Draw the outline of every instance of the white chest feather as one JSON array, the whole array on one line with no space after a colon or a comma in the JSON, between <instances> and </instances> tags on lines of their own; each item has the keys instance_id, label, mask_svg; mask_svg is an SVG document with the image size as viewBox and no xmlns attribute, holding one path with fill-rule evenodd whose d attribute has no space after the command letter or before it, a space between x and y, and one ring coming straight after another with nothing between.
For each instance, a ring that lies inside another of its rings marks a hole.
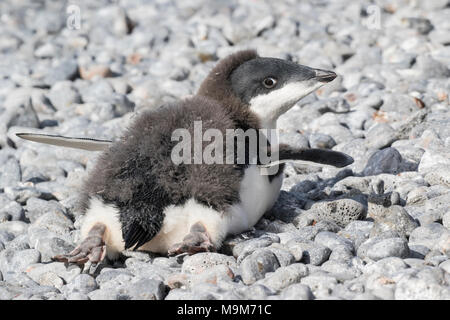
<instances>
[{"instance_id":1,"label":"white chest feather","mask_svg":"<svg viewBox=\"0 0 450 320\"><path fill-rule=\"evenodd\" d=\"M254 226L264 213L272 207L278 197L282 183L283 178L283 174L281 174L270 181L266 175L261 175L260 168L255 165L251 165L246 169L244 177L241 183L240 194L241 203L234 205L231 209L231 221L229 229L229 233L239 233L249 229Z\"/></svg>"}]
</instances>

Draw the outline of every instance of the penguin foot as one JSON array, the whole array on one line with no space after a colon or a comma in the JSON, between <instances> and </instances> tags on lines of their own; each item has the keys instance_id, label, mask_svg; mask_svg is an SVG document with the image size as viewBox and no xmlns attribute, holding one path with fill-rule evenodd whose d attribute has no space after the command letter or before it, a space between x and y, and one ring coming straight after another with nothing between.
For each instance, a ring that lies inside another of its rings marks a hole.
<instances>
[{"instance_id":1,"label":"penguin foot","mask_svg":"<svg viewBox=\"0 0 450 320\"><path fill-rule=\"evenodd\" d=\"M181 254L186 253L191 255L200 252L212 252L216 250L205 227L201 222L196 222L191 228L189 234L184 237L182 242L174 244L169 250L168 253L169 256L173 256Z\"/></svg>"},{"instance_id":2,"label":"penguin foot","mask_svg":"<svg viewBox=\"0 0 450 320\"><path fill-rule=\"evenodd\" d=\"M89 232L87 236L74 250L69 253L65 255L58 255L52 258L52 260L62 262L75 263L80 265L84 265L88 261L94 264L96 264L104 259L106 254L106 247L105 243L103 239L106 229L105 225L100 223L96 223Z\"/></svg>"}]
</instances>

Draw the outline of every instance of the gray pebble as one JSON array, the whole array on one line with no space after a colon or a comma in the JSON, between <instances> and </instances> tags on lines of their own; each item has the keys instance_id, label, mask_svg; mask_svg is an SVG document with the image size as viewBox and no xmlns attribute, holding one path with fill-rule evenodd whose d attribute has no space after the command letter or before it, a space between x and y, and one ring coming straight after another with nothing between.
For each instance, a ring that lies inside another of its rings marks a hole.
<instances>
[{"instance_id":1,"label":"gray pebble","mask_svg":"<svg viewBox=\"0 0 450 320\"><path fill-rule=\"evenodd\" d=\"M264 279L257 282L262 284L275 291L278 292L291 285L297 283L299 283L301 279L309 274L308 269L306 265L300 263L296 263L289 266L279 268L272 273L268 273Z\"/></svg>"},{"instance_id":2,"label":"gray pebble","mask_svg":"<svg viewBox=\"0 0 450 320\"><path fill-rule=\"evenodd\" d=\"M13 158L11 158L4 164L3 164L0 170L0 188L2 188L14 186L18 184L21 180L21 171L20 166L17 160Z\"/></svg>"},{"instance_id":3,"label":"gray pebble","mask_svg":"<svg viewBox=\"0 0 450 320\"><path fill-rule=\"evenodd\" d=\"M267 272L272 272L281 266L280 265L277 258L270 250L266 249L258 249L243 260L240 265L241 269L241 273L242 279L245 284L251 284L258 280L263 278Z\"/></svg>"},{"instance_id":4,"label":"gray pebble","mask_svg":"<svg viewBox=\"0 0 450 320\"><path fill-rule=\"evenodd\" d=\"M334 277L326 275L320 275L312 274L301 279L301 284L307 285L311 290L316 298L323 297L329 295L336 286L338 282Z\"/></svg>"},{"instance_id":5,"label":"gray pebble","mask_svg":"<svg viewBox=\"0 0 450 320\"><path fill-rule=\"evenodd\" d=\"M342 245L334 247L329 257L329 260L334 261L346 262L350 262L353 259L354 255L352 251L346 246Z\"/></svg>"},{"instance_id":6,"label":"gray pebble","mask_svg":"<svg viewBox=\"0 0 450 320\"><path fill-rule=\"evenodd\" d=\"M390 147L392 143L398 139L397 134L394 130L389 124L385 123L377 124L369 129L366 136L366 141L368 148L381 149L388 147Z\"/></svg>"},{"instance_id":7,"label":"gray pebble","mask_svg":"<svg viewBox=\"0 0 450 320\"><path fill-rule=\"evenodd\" d=\"M300 261L306 264L310 264L318 266L325 262L329 258L331 251L328 247L317 243L311 242L297 242L295 239L288 242L287 246L289 250L295 257L296 261Z\"/></svg>"},{"instance_id":8,"label":"gray pebble","mask_svg":"<svg viewBox=\"0 0 450 320\"><path fill-rule=\"evenodd\" d=\"M70 281L64 289L69 293L78 292L85 294L87 294L92 291L97 289L98 285L95 279L91 275L85 274L79 274Z\"/></svg>"},{"instance_id":9,"label":"gray pebble","mask_svg":"<svg viewBox=\"0 0 450 320\"><path fill-rule=\"evenodd\" d=\"M151 279L146 279L142 278L134 281L127 285L123 285L120 289L122 295L128 299L135 300L161 300L165 298L166 292L166 288L162 281Z\"/></svg>"},{"instance_id":10,"label":"gray pebble","mask_svg":"<svg viewBox=\"0 0 450 320\"><path fill-rule=\"evenodd\" d=\"M374 244L367 252L367 257L374 260L379 260L388 257L398 257L405 258L409 256L409 248L406 241L402 238L392 238L390 239L384 239L379 242Z\"/></svg>"},{"instance_id":11,"label":"gray pebble","mask_svg":"<svg viewBox=\"0 0 450 320\"><path fill-rule=\"evenodd\" d=\"M450 231L438 223L432 223L427 225L419 227L412 231L409 239L409 243L415 245L423 245L431 249L435 248L437 242L442 235L450 233L448 232Z\"/></svg>"},{"instance_id":12,"label":"gray pebble","mask_svg":"<svg viewBox=\"0 0 450 320\"><path fill-rule=\"evenodd\" d=\"M330 149L336 145L336 143L334 139L330 136L325 134L317 133L312 133L309 137L309 143L311 147L311 148Z\"/></svg>"},{"instance_id":13,"label":"gray pebble","mask_svg":"<svg viewBox=\"0 0 450 320\"><path fill-rule=\"evenodd\" d=\"M439 267L445 271L446 273L450 274L450 260L446 260L439 264Z\"/></svg>"},{"instance_id":14,"label":"gray pebble","mask_svg":"<svg viewBox=\"0 0 450 320\"><path fill-rule=\"evenodd\" d=\"M313 300L314 296L309 286L302 284L298 283L290 285L281 292L281 298L285 300Z\"/></svg>"},{"instance_id":15,"label":"gray pebble","mask_svg":"<svg viewBox=\"0 0 450 320\"><path fill-rule=\"evenodd\" d=\"M383 173L389 173L394 174L398 173L402 160L401 154L394 148L391 147L375 152L369 159L363 171L363 175L368 176L377 175Z\"/></svg>"},{"instance_id":16,"label":"gray pebble","mask_svg":"<svg viewBox=\"0 0 450 320\"><path fill-rule=\"evenodd\" d=\"M25 207L26 211L26 216L31 223L33 223L40 217L49 212L53 212L58 215L60 214L65 215L66 211L64 207L59 203L53 200L51 201L47 201L33 197L28 199Z\"/></svg>"},{"instance_id":17,"label":"gray pebble","mask_svg":"<svg viewBox=\"0 0 450 320\"><path fill-rule=\"evenodd\" d=\"M338 200L319 202L313 205L312 209L315 210L318 221L323 219L327 220L331 220L341 227L345 227L349 223L356 220L365 218L367 211L367 204L363 200L359 199L338 199Z\"/></svg>"},{"instance_id":18,"label":"gray pebble","mask_svg":"<svg viewBox=\"0 0 450 320\"><path fill-rule=\"evenodd\" d=\"M418 223L413 219L403 207L395 205L384 209L379 213L375 216L373 228L371 229L370 236L373 237L378 235L383 232L391 230L396 232L403 237L409 237L412 231L418 227Z\"/></svg>"},{"instance_id":19,"label":"gray pebble","mask_svg":"<svg viewBox=\"0 0 450 320\"><path fill-rule=\"evenodd\" d=\"M427 247L422 245L408 245L410 249L410 257L413 258L424 259L427 254L430 250L431 249Z\"/></svg>"},{"instance_id":20,"label":"gray pebble","mask_svg":"<svg viewBox=\"0 0 450 320\"><path fill-rule=\"evenodd\" d=\"M212 253L208 252L206 253L198 253L187 258L184 262L182 266L182 272L187 273L192 273L197 274L202 272L213 266L220 265L225 265L233 268L237 267L236 260L232 257L217 253Z\"/></svg>"},{"instance_id":21,"label":"gray pebble","mask_svg":"<svg viewBox=\"0 0 450 320\"><path fill-rule=\"evenodd\" d=\"M287 266L295 262L296 260L293 254L290 252L288 250L285 246L276 243L266 248L271 251L275 254L276 258L277 257L278 261L282 267Z\"/></svg>"},{"instance_id":22,"label":"gray pebble","mask_svg":"<svg viewBox=\"0 0 450 320\"><path fill-rule=\"evenodd\" d=\"M233 248L233 255L237 258L239 262L243 260L244 258L254 252L256 249L261 248L267 247L269 246L274 242L272 238L264 236L254 239L252 239L239 243Z\"/></svg>"},{"instance_id":23,"label":"gray pebble","mask_svg":"<svg viewBox=\"0 0 450 320\"><path fill-rule=\"evenodd\" d=\"M340 236L334 233L326 231L325 231L318 233L313 242L324 245L332 250L336 247L342 245L346 247L351 251L355 251L354 250L353 242L350 240Z\"/></svg>"},{"instance_id":24,"label":"gray pebble","mask_svg":"<svg viewBox=\"0 0 450 320\"><path fill-rule=\"evenodd\" d=\"M398 300L446 300L450 299L450 288L445 286L441 286L435 283L431 283L424 279L409 276L401 279L397 284L395 291L395 299Z\"/></svg>"},{"instance_id":25,"label":"gray pebble","mask_svg":"<svg viewBox=\"0 0 450 320\"><path fill-rule=\"evenodd\" d=\"M53 106L58 110L63 110L72 107L72 105L77 103L81 103L81 97L78 92L70 81L62 81L54 84L50 90L48 94L48 98Z\"/></svg>"}]
</instances>

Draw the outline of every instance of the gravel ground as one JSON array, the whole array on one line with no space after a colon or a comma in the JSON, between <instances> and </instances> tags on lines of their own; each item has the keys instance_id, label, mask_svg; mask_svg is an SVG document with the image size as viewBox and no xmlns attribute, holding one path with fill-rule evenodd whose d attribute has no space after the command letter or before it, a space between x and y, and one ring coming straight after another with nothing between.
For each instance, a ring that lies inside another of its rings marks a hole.
<instances>
[{"instance_id":1,"label":"gravel ground","mask_svg":"<svg viewBox=\"0 0 450 320\"><path fill-rule=\"evenodd\" d=\"M0 299L450 299L450 107L450 3L446 0L422 1L393 0L357 1L171 1L167 0L71 1L71 8L63 1L2 0L0 6ZM329 148L350 154L356 160L351 166L341 169L289 164L279 201L250 232L227 239L218 253L201 253L188 257L169 258L143 252L125 252L121 261L83 268L51 261L51 257L71 250L79 240L79 228L83 218L74 208L78 187L95 161L96 153L36 144L16 138L15 132L26 131L112 139L117 139L134 113L194 93L202 80L218 59L242 48L256 48L260 55L289 59L312 67L335 70L341 77L300 102L278 121L283 140L296 145Z\"/></svg>"}]
</instances>

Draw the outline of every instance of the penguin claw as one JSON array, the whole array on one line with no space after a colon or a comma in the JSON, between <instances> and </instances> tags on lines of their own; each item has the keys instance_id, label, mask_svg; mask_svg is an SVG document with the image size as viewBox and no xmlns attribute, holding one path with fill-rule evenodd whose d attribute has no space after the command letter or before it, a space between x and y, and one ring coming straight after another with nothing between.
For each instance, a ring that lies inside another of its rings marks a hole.
<instances>
[{"instance_id":1,"label":"penguin claw","mask_svg":"<svg viewBox=\"0 0 450 320\"><path fill-rule=\"evenodd\" d=\"M174 244L168 251L168 256L178 256L183 254L187 254L191 255L200 252L212 252L216 251L214 246L211 241L208 233L204 226L199 222L191 227L189 234L184 237L182 242Z\"/></svg>"},{"instance_id":2,"label":"penguin claw","mask_svg":"<svg viewBox=\"0 0 450 320\"><path fill-rule=\"evenodd\" d=\"M74 263L80 265L84 265L88 261L94 264L101 262L106 256L106 246L103 240L103 236L106 228L103 224L97 224L90 230L88 235L74 250L67 254L63 255L57 255L52 258L53 261L56 261L68 263Z\"/></svg>"}]
</instances>

